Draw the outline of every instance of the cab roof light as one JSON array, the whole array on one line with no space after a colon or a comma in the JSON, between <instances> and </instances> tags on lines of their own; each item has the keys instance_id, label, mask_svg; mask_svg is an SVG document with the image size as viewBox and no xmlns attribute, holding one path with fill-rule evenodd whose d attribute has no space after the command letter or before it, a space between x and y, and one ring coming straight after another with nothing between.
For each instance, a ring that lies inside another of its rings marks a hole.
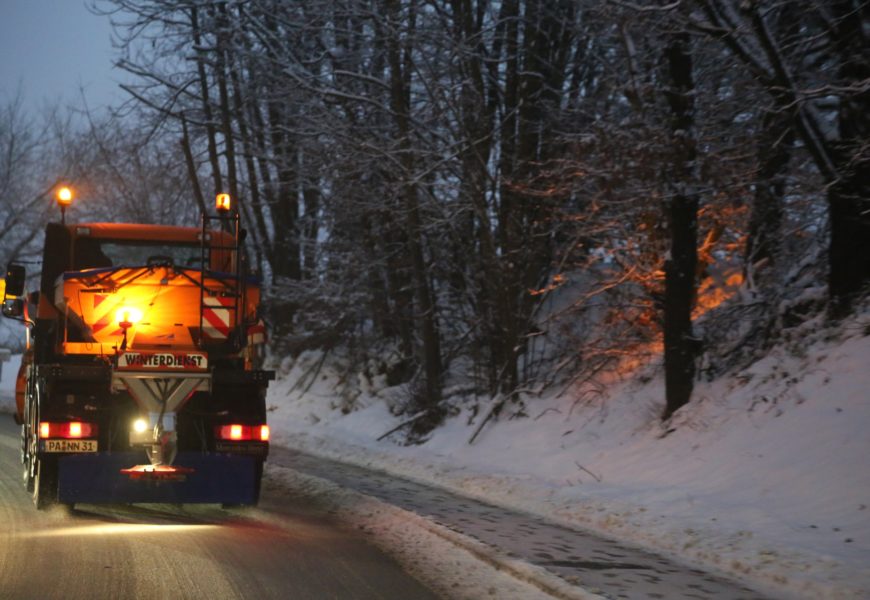
<instances>
[{"instance_id":1,"label":"cab roof light","mask_svg":"<svg viewBox=\"0 0 870 600\"><path fill-rule=\"evenodd\" d=\"M215 206L218 213L223 214L228 213L231 209L231 198L230 194L224 193L220 193L216 195L215 202Z\"/></svg>"},{"instance_id":2,"label":"cab roof light","mask_svg":"<svg viewBox=\"0 0 870 600\"><path fill-rule=\"evenodd\" d=\"M56 192L56 200L58 204L63 207L69 206L72 203L74 196L73 190L69 187L64 185L58 188Z\"/></svg>"},{"instance_id":3,"label":"cab roof light","mask_svg":"<svg viewBox=\"0 0 870 600\"><path fill-rule=\"evenodd\" d=\"M73 191L69 186L63 185L58 187L55 194L56 201L61 210L61 224L65 225L65 214L67 207L71 205L74 197Z\"/></svg>"}]
</instances>

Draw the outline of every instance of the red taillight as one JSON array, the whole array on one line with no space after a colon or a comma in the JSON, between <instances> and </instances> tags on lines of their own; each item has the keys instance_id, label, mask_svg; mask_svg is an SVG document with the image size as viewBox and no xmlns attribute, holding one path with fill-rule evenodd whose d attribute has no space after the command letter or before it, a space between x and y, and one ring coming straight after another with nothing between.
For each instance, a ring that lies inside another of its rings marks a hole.
<instances>
[{"instance_id":1,"label":"red taillight","mask_svg":"<svg viewBox=\"0 0 870 600\"><path fill-rule=\"evenodd\" d=\"M78 439L96 437L98 429L96 424L76 421L70 422L40 422L39 427L39 437L43 439L48 438L55 438Z\"/></svg>"},{"instance_id":2,"label":"red taillight","mask_svg":"<svg viewBox=\"0 0 870 600\"><path fill-rule=\"evenodd\" d=\"M268 425L256 425L231 424L216 427L216 437L221 440L240 441L269 441L269 429Z\"/></svg>"}]
</instances>

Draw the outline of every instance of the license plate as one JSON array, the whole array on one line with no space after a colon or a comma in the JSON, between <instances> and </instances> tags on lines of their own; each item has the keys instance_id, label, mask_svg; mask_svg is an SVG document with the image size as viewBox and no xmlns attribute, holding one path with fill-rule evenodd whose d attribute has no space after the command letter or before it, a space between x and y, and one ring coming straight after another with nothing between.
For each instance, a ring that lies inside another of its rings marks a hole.
<instances>
[{"instance_id":1,"label":"license plate","mask_svg":"<svg viewBox=\"0 0 870 600\"><path fill-rule=\"evenodd\" d=\"M97 452L98 445L96 440L58 440L50 439L44 441L43 451L51 453L72 452Z\"/></svg>"}]
</instances>

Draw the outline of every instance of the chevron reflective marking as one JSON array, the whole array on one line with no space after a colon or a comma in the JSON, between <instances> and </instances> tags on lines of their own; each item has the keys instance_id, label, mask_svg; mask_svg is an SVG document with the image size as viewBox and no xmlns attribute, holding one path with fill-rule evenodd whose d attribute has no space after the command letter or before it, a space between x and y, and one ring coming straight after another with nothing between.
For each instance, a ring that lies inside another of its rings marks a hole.
<instances>
[{"instance_id":1,"label":"chevron reflective marking","mask_svg":"<svg viewBox=\"0 0 870 600\"><path fill-rule=\"evenodd\" d=\"M247 332L249 345L263 344L266 343L266 327L264 321L261 319L254 324L249 326Z\"/></svg>"},{"instance_id":2,"label":"chevron reflective marking","mask_svg":"<svg viewBox=\"0 0 870 600\"><path fill-rule=\"evenodd\" d=\"M111 296L107 294L93 294L93 323L91 326L92 333L96 334L102 331L106 327L113 324L112 319L117 309L121 307L125 302L125 298ZM119 329L110 335L121 335L123 331ZM109 301L111 297L115 302Z\"/></svg>"},{"instance_id":3,"label":"chevron reflective marking","mask_svg":"<svg viewBox=\"0 0 870 600\"><path fill-rule=\"evenodd\" d=\"M203 321L202 328L202 332L204 336L214 340L222 339L226 339L229 335L232 324L232 319L230 307L234 307L234 299L230 298L213 296L215 297L205 297L202 312Z\"/></svg>"}]
</instances>

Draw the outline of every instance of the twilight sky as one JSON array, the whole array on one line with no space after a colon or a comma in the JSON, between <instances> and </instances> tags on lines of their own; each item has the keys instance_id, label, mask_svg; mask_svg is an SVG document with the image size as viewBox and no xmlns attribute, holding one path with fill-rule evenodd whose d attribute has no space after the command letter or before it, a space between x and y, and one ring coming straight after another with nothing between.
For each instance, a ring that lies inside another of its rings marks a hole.
<instances>
[{"instance_id":1,"label":"twilight sky","mask_svg":"<svg viewBox=\"0 0 870 600\"><path fill-rule=\"evenodd\" d=\"M114 54L111 43L111 29L108 18L91 14L85 6L85 0L0 0L0 102L10 99L20 84L29 108L38 109L44 102L60 99L65 103L79 104L79 88L83 87L89 106L95 108L123 100L126 94L117 87L117 81L123 78L123 74L111 67Z\"/></svg>"}]
</instances>

